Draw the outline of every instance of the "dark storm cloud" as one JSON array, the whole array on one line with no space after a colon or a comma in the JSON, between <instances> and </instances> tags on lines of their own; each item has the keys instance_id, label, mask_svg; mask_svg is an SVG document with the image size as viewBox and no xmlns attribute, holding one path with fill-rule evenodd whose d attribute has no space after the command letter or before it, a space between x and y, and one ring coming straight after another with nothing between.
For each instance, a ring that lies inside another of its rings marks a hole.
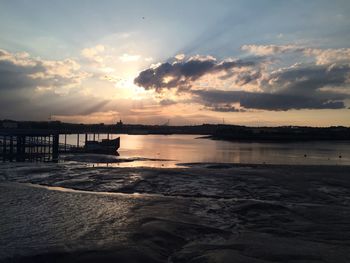
<instances>
[{"instance_id":1,"label":"dark storm cloud","mask_svg":"<svg viewBox=\"0 0 350 263\"><path fill-rule=\"evenodd\" d=\"M225 72L230 75L233 68L250 67L255 65L255 62L238 60L232 61L224 61L218 62L210 57L205 59L191 59L185 62L176 62L172 63L166 62L161 64L155 68L150 68L142 71L134 81L135 84L146 89L153 89L158 92L165 88L189 88L194 81L205 75L222 72Z\"/></svg>"},{"instance_id":2,"label":"dark storm cloud","mask_svg":"<svg viewBox=\"0 0 350 263\"><path fill-rule=\"evenodd\" d=\"M172 88L192 94L193 100L201 104L208 110L223 112L233 112L251 109L257 109L273 111L285 111L293 109L338 109L347 108L344 101L350 98L350 59L345 56L341 59L339 53L345 53L335 50L321 51L313 48L316 58L315 62L300 63L287 67L271 67L276 60L266 57L256 57L250 61L241 60L217 62L214 58L200 59L191 59L185 62L164 63L155 68L147 69L141 72L135 80L136 84L147 89L153 89L158 92L164 89ZM199 87L195 87L193 82L203 76L223 71L224 75L215 77L222 81L229 80L235 90L239 87L243 91L221 91L219 87L199 91ZM269 46L262 48L256 47L258 53L269 53L299 52L303 51L292 46L284 46L281 50L276 46ZM259 92L250 92L244 91L247 84L255 86ZM231 104L235 103L240 104L239 109Z\"/></svg>"},{"instance_id":3,"label":"dark storm cloud","mask_svg":"<svg viewBox=\"0 0 350 263\"><path fill-rule=\"evenodd\" d=\"M240 99L241 105L248 108L253 108L269 110L309 109L334 109L347 108L343 101L349 98L349 84L350 69L348 65L312 65L293 67L275 72L265 79L261 80L261 87L265 92L261 93L246 95Z\"/></svg>"},{"instance_id":4,"label":"dark storm cloud","mask_svg":"<svg viewBox=\"0 0 350 263\"><path fill-rule=\"evenodd\" d=\"M191 93L196 97L197 101L205 105L209 103L214 111L216 107L222 107L222 105L228 105L232 103L239 103L242 108L249 109L257 109L275 111L285 111L293 109L340 109L345 108L344 101L335 101L327 99L313 97L309 97L297 95L278 94L270 93L247 92L243 91L230 91L208 90L195 90Z\"/></svg>"},{"instance_id":5,"label":"dark storm cloud","mask_svg":"<svg viewBox=\"0 0 350 263\"><path fill-rule=\"evenodd\" d=\"M267 79L263 80L263 87L271 88L278 87L278 92L287 94L297 94L306 95L315 92L324 87L349 87L349 83L350 69L349 65L305 65L298 67L293 67L272 73Z\"/></svg>"},{"instance_id":6,"label":"dark storm cloud","mask_svg":"<svg viewBox=\"0 0 350 263\"><path fill-rule=\"evenodd\" d=\"M217 104L214 103L210 104L205 105L205 109L212 111L221 112L244 112L247 110L236 108L236 107L231 105L227 103L221 103Z\"/></svg>"},{"instance_id":7,"label":"dark storm cloud","mask_svg":"<svg viewBox=\"0 0 350 263\"><path fill-rule=\"evenodd\" d=\"M0 60L0 90L10 89L9 90L26 88L30 87L31 88L37 86L37 81L28 76L35 73L44 71L41 65L15 65L12 61Z\"/></svg>"}]
</instances>

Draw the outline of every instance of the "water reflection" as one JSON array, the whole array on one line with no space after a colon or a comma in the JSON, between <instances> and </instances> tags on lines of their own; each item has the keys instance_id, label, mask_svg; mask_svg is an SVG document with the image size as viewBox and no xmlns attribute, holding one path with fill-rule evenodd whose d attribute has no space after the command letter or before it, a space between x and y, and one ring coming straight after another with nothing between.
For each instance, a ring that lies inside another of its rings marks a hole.
<instances>
[{"instance_id":1,"label":"water reflection","mask_svg":"<svg viewBox=\"0 0 350 263\"><path fill-rule=\"evenodd\" d=\"M142 166L155 167L175 167L177 163L202 162L235 163L297 164L318 165L350 165L350 141L328 142L304 142L282 143L233 142L217 141L206 139L198 139L199 135L127 135L123 134L110 136L112 138L121 137L121 146L118 152L120 156L115 158L129 159L142 158L131 162L124 162L109 164L109 166L128 167ZM72 144L77 144L77 135L69 135L66 142ZM82 134L79 139L79 145L84 145L84 137ZM100 135L100 139L107 138L107 135ZM105 166L107 164L95 164ZM162 159L157 161L154 159Z\"/></svg>"}]
</instances>

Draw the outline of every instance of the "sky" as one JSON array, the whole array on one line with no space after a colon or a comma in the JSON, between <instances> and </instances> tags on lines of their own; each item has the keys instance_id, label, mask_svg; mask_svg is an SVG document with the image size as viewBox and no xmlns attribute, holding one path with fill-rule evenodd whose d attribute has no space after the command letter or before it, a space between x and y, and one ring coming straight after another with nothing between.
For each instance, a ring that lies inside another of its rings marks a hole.
<instances>
[{"instance_id":1,"label":"sky","mask_svg":"<svg viewBox=\"0 0 350 263\"><path fill-rule=\"evenodd\" d=\"M46 0L0 0L0 119L27 120L58 120L66 122L93 123L114 123L121 119L125 123L136 123L160 125L169 121L171 125L195 125L205 123L220 123L256 126L305 125L310 126L350 126L350 2L346 0L325 1L321 0L259 0L215 0L210 1L182 0L117 1L101 0L50 1Z\"/></svg>"}]
</instances>

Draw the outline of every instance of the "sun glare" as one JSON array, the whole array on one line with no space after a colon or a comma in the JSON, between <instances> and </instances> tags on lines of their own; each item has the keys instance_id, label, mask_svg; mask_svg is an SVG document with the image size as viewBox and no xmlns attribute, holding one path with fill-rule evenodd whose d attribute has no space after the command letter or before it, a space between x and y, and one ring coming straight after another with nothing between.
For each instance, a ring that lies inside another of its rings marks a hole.
<instances>
[{"instance_id":1,"label":"sun glare","mask_svg":"<svg viewBox=\"0 0 350 263\"><path fill-rule=\"evenodd\" d=\"M143 88L138 86L134 84L134 80L135 76L129 76L125 78L122 78L118 81L114 85L117 90L120 93L117 95L120 95L124 98L139 99L144 99L151 92L149 92Z\"/></svg>"}]
</instances>

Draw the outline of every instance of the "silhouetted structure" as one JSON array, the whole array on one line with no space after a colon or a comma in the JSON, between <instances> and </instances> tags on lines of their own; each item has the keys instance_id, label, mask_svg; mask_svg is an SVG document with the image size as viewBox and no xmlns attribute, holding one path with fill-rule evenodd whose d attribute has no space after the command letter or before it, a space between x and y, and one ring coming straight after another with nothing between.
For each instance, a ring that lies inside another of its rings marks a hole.
<instances>
[{"instance_id":1,"label":"silhouetted structure","mask_svg":"<svg viewBox=\"0 0 350 263\"><path fill-rule=\"evenodd\" d=\"M55 131L31 130L8 129L4 130L0 130L0 153L2 161L21 161L57 161L59 153L59 134Z\"/></svg>"},{"instance_id":2,"label":"silhouetted structure","mask_svg":"<svg viewBox=\"0 0 350 263\"><path fill-rule=\"evenodd\" d=\"M236 125L220 124L208 124L180 126L156 125L125 124L120 121L115 124L85 124L63 123L59 121L37 122L25 121L27 122L17 122L18 129L24 129L50 131L54 131L58 134L107 134L107 139L112 134L183 134L206 135L214 139L232 140L263 141L295 141L318 140L350 140L350 128L341 126L325 127L320 128L316 127L291 126L271 127L249 127ZM10 123L10 120L0 121L0 128L5 123ZM79 148L79 135L77 145Z\"/></svg>"}]
</instances>

